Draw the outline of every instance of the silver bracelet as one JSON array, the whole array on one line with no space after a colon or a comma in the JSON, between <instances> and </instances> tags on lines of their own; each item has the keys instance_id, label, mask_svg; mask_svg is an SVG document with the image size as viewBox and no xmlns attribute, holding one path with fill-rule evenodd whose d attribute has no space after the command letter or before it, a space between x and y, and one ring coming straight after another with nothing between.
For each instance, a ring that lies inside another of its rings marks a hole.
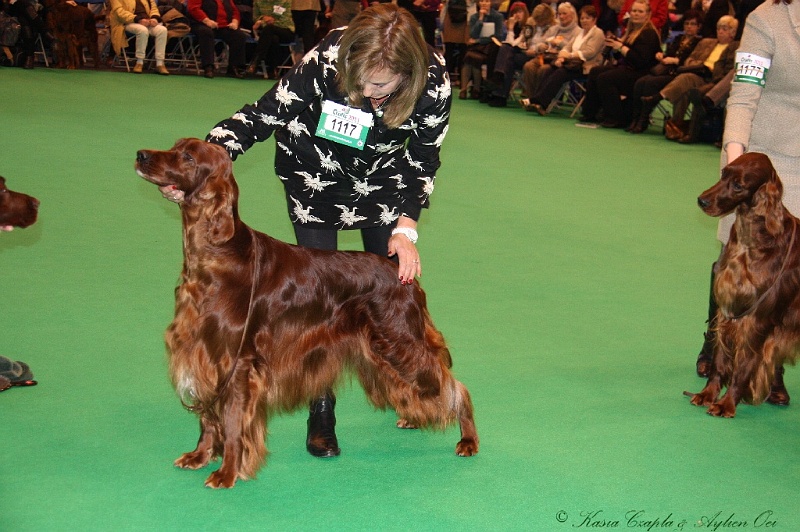
<instances>
[{"instance_id":1,"label":"silver bracelet","mask_svg":"<svg viewBox=\"0 0 800 532\"><path fill-rule=\"evenodd\" d=\"M400 228L394 228L391 233L393 235L398 234L402 234L406 236L412 243L412 244L416 244L418 238L418 234L416 230L411 228L405 227Z\"/></svg>"}]
</instances>

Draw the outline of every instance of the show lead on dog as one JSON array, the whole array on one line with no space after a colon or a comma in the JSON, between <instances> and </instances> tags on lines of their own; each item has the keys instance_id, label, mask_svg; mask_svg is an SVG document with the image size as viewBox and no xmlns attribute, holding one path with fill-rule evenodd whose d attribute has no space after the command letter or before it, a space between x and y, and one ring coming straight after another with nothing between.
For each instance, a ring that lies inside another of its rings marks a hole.
<instances>
[{"instance_id":1,"label":"show lead on dog","mask_svg":"<svg viewBox=\"0 0 800 532\"><path fill-rule=\"evenodd\" d=\"M224 146L233 160L257 142L266 140L274 133L276 140L275 170L285 187L289 214L299 246L336 250L338 230L360 229L365 250L398 261L398 282L411 283L421 272L416 226L422 209L428 206L440 160L440 148L448 128L451 102L451 88L444 59L425 44L413 14L392 4L380 4L363 11L345 28L334 29L267 93L252 105L247 105L212 129L206 140ZM334 430L334 396L330 393L311 403L307 447L312 456L328 457L340 454ZM181 191L164 190L165 197L180 201Z\"/></svg>"}]
</instances>

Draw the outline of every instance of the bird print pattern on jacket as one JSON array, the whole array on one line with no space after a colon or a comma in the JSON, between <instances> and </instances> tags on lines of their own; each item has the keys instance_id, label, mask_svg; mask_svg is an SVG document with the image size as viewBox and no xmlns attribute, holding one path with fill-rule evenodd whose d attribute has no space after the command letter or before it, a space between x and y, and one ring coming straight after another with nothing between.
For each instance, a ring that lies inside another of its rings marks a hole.
<instances>
[{"instance_id":1,"label":"bird print pattern on jacket","mask_svg":"<svg viewBox=\"0 0 800 532\"><path fill-rule=\"evenodd\" d=\"M368 133L362 150L319 137L316 133L322 113L322 103L327 100L343 105L349 104L346 95L340 91L336 77L339 45L344 28L332 31L268 92L252 105L247 105L211 130L205 140L224 146L233 160L257 142L266 140L274 133L276 140L275 172L285 186L290 219L294 223L329 229L358 229L393 224L401 215L417 220L422 208L426 208L434 188L435 174L440 165L439 151L447 131L452 100L450 82L443 58L430 48L427 84L410 117L399 128L389 129L366 99L361 110L372 115L374 123Z\"/></svg>"}]
</instances>

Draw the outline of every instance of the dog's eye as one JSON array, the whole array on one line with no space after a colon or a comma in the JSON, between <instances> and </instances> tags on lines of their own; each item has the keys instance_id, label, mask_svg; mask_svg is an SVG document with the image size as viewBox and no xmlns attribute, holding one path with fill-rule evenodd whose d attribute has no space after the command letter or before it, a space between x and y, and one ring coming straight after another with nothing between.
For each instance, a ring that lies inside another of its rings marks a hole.
<instances>
[{"instance_id":1,"label":"dog's eye","mask_svg":"<svg viewBox=\"0 0 800 532\"><path fill-rule=\"evenodd\" d=\"M737 182L733 182L732 187L735 192L739 192L743 190L743 188L741 184Z\"/></svg>"},{"instance_id":2,"label":"dog's eye","mask_svg":"<svg viewBox=\"0 0 800 532\"><path fill-rule=\"evenodd\" d=\"M188 152L184 152L182 155L183 159L189 162L193 162L194 160L193 156L189 153Z\"/></svg>"}]
</instances>

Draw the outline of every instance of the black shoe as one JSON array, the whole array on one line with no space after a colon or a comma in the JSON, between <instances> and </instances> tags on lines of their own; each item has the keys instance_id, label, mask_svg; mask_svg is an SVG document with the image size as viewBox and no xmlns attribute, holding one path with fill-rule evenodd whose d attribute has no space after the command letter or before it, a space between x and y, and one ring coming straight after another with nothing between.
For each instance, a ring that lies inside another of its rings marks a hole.
<instances>
[{"instance_id":1,"label":"black shoe","mask_svg":"<svg viewBox=\"0 0 800 532\"><path fill-rule=\"evenodd\" d=\"M330 391L323 396L311 402L308 423L307 441L306 444L308 452L315 457L333 457L337 456L341 453L335 432L335 426L336 422L334 410L335 408L335 398Z\"/></svg>"},{"instance_id":2,"label":"black shoe","mask_svg":"<svg viewBox=\"0 0 800 532\"><path fill-rule=\"evenodd\" d=\"M204 69L204 77L210 79L214 78L214 67L212 66L206 66Z\"/></svg>"},{"instance_id":3,"label":"black shoe","mask_svg":"<svg viewBox=\"0 0 800 532\"><path fill-rule=\"evenodd\" d=\"M599 125L604 128L619 128L622 126L619 122L611 120L606 120Z\"/></svg>"}]
</instances>

